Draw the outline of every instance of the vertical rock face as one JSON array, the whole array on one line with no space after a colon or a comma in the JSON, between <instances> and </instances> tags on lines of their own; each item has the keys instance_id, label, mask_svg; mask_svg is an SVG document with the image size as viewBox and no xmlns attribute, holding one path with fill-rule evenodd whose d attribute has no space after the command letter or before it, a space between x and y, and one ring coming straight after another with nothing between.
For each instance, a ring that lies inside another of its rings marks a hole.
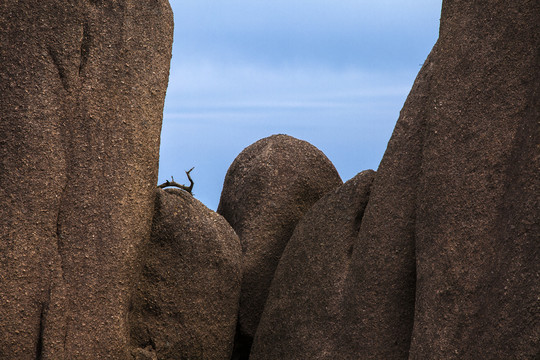
<instances>
[{"instance_id":1,"label":"vertical rock face","mask_svg":"<svg viewBox=\"0 0 540 360\"><path fill-rule=\"evenodd\" d=\"M540 351L540 315L538 301L540 290L540 179L539 175L540 165L540 2L522 0L511 2L498 1L482 3L461 0L444 2L439 39L425 66L429 91L421 107L424 112L424 124L421 172L417 186L415 234L417 269L416 303L411 358L508 358L533 359Z\"/></svg>"},{"instance_id":2,"label":"vertical rock face","mask_svg":"<svg viewBox=\"0 0 540 360\"><path fill-rule=\"evenodd\" d=\"M229 359L232 352L237 320L241 281L241 249L238 237L225 219L208 209L186 192L181 190L165 190L158 189L156 193L155 213L150 240L143 249L141 260L142 275L136 287L130 314L131 334L135 354L154 353L157 359L201 359L214 360Z\"/></svg>"},{"instance_id":3,"label":"vertical rock face","mask_svg":"<svg viewBox=\"0 0 540 360\"><path fill-rule=\"evenodd\" d=\"M308 143L285 135L275 135L259 141L245 149L235 160L227 172L221 197L218 212L226 218L238 235L242 244L243 255L243 278L239 318L239 334L248 338L247 343L254 336L267 296L269 287L282 252L300 218L323 194L334 189L341 184L341 180L335 168L323 153Z\"/></svg>"},{"instance_id":4,"label":"vertical rock face","mask_svg":"<svg viewBox=\"0 0 540 360\"><path fill-rule=\"evenodd\" d=\"M172 38L172 14L167 1L56 1L6 0L0 4L0 174L0 298L3 305L0 309L0 358L32 359L127 358L127 330L126 318L133 268L138 246L150 231L157 166L162 110L167 82Z\"/></svg>"},{"instance_id":5,"label":"vertical rock face","mask_svg":"<svg viewBox=\"0 0 540 360\"><path fill-rule=\"evenodd\" d=\"M278 265L260 323L255 337L250 359L353 359L350 349L348 334L350 328L357 325L347 318L344 306L344 288L353 248L365 208L368 202L370 189L375 173L371 171L365 171L324 196L304 215L296 227Z\"/></svg>"}]
</instances>

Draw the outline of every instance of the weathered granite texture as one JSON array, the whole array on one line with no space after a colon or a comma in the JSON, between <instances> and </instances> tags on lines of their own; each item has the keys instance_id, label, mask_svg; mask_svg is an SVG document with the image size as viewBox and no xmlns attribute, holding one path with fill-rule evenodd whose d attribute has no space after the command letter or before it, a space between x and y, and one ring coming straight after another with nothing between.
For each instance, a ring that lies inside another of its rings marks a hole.
<instances>
[{"instance_id":1,"label":"weathered granite texture","mask_svg":"<svg viewBox=\"0 0 540 360\"><path fill-rule=\"evenodd\" d=\"M255 342L253 357L352 359L536 359L540 353L540 241L540 126L540 2L531 0L502 1L444 0L439 39L421 70L404 107L367 197L370 173L364 173L323 200L304 220L287 250L283 252L298 221L320 197L342 184L336 171L323 154L305 142L281 135L264 139L247 148L233 163L226 177L219 211L237 232L242 244L244 277L241 295L236 358L246 358L261 317L276 266L280 264ZM229 267L212 264L205 270L228 270L227 276L210 278L198 270L208 261L194 248L191 262L173 257L176 247L189 241L159 243L168 251L161 252L144 241L149 236L153 212L161 115L167 81L172 37L172 16L167 0L65 0L4 0L0 8L0 359L157 359L159 352L195 358L230 353L239 271L231 254ZM222 232L209 225L189 231L215 215L201 216L197 226L174 212L185 229L170 232L179 236ZM179 282L162 264L172 264L183 277L192 269L198 280ZM216 299L221 292L224 296L209 309L192 299ZM326 208L346 217L315 220ZM211 330L189 331L178 326L203 323ZM188 334L178 346L166 345L178 332ZM294 263L295 255L308 259L306 263Z\"/></svg>"},{"instance_id":2,"label":"weathered granite texture","mask_svg":"<svg viewBox=\"0 0 540 360\"><path fill-rule=\"evenodd\" d=\"M132 343L136 347L134 353L154 352L158 359L205 359L210 360L229 359L232 353L237 321L241 281L241 248L239 238L224 218L207 208L187 192L179 189L158 190L156 194L155 212L150 240L145 246L141 254L141 277L136 287L130 314Z\"/></svg>"},{"instance_id":3,"label":"weathered granite texture","mask_svg":"<svg viewBox=\"0 0 540 360\"><path fill-rule=\"evenodd\" d=\"M533 359L540 354L540 175L540 2L527 0L479 2L468 0L455 0L443 2L439 40L425 64L413 93L424 93L424 98L415 106L422 111L416 122L422 124L423 143L416 191L415 210L416 300L410 359L447 358Z\"/></svg>"},{"instance_id":4,"label":"weathered granite texture","mask_svg":"<svg viewBox=\"0 0 540 360\"><path fill-rule=\"evenodd\" d=\"M346 314L344 324L357 324L347 329L345 348L334 351L330 343L323 358L358 359L479 359L536 359L540 353L540 310L538 300L540 289L540 176L540 132L539 125L540 93L540 2L526 0L481 2L469 0L444 0L442 9L440 37L422 68L403 109L372 186L370 196L353 249L341 296ZM303 344L303 333L296 327L287 327L284 314L278 315L277 307L288 302L271 299L255 345L256 359L263 358L263 350L293 343ZM280 266L280 279L299 277L300 266L287 268L288 262ZM280 321L280 333L269 335L268 325ZM304 356L280 352L281 359L296 359ZM291 285L285 280L281 280L284 289ZM286 251L282 258L290 259Z\"/></svg>"},{"instance_id":5,"label":"weathered granite texture","mask_svg":"<svg viewBox=\"0 0 540 360\"><path fill-rule=\"evenodd\" d=\"M283 251L297 223L304 213L325 193L334 189L343 182L332 164L322 152L309 143L284 135L275 135L260 140L246 148L235 160L227 172L221 197L218 212L226 218L238 235L242 244L243 255L243 277L239 317L239 345L244 344L248 351L262 312L275 269Z\"/></svg>"},{"instance_id":6,"label":"weathered granite texture","mask_svg":"<svg viewBox=\"0 0 540 360\"><path fill-rule=\"evenodd\" d=\"M127 313L134 266L140 242L150 233L155 185L157 178L159 139L163 104L168 78L173 26L171 8L166 0L68 1L5 0L0 3L0 173L0 339L0 359L124 359L128 358Z\"/></svg>"},{"instance_id":7,"label":"weathered granite texture","mask_svg":"<svg viewBox=\"0 0 540 360\"><path fill-rule=\"evenodd\" d=\"M373 171L364 171L335 190L326 194L302 217L284 251L276 271L261 320L255 337L250 359L350 359L349 329L357 324L347 317L347 312L344 306L344 288L352 253L375 174Z\"/></svg>"}]
</instances>

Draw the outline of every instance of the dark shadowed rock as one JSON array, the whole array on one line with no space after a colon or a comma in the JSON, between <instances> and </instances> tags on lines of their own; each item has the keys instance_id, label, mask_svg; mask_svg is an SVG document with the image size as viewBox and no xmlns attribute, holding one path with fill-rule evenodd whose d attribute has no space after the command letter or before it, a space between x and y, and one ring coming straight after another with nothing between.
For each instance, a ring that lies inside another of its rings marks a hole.
<instances>
[{"instance_id":1,"label":"dark shadowed rock","mask_svg":"<svg viewBox=\"0 0 540 360\"><path fill-rule=\"evenodd\" d=\"M172 38L172 14L167 0L145 1L63 1L5 0L0 3L0 191L0 347L0 359L124 359L128 356L126 319L134 265L139 245L150 232L155 184L157 180L159 140L164 97L167 84Z\"/></svg>"},{"instance_id":2,"label":"dark shadowed rock","mask_svg":"<svg viewBox=\"0 0 540 360\"><path fill-rule=\"evenodd\" d=\"M365 171L324 196L305 214L296 227L293 234L284 251L276 271L261 320L255 337L250 359L352 359L348 335L349 328L358 325L347 318L343 300L345 281L350 264L353 247L357 237L364 210L368 202L370 189L375 173L371 171Z\"/></svg>"},{"instance_id":3,"label":"dark shadowed rock","mask_svg":"<svg viewBox=\"0 0 540 360\"><path fill-rule=\"evenodd\" d=\"M338 325L357 324L346 328L347 347L325 353L321 357L347 359L537 359L540 352L540 314L538 300L540 289L540 175L540 113L540 2L524 0L512 2L443 1L440 37L421 70L403 109L372 186L370 196L353 249L341 296L346 320ZM284 318L278 306L288 306L292 301L280 291L276 301L270 301L255 346L256 358L264 358L268 338L275 347L297 341L302 346L309 342L298 328L301 319L289 320L293 328L279 327L279 333L271 333L270 326ZM273 289L291 289L287 277L299 279L304 267L288 267L291 261L282 265ZM280 359L312 358L308 356L280 353ZM299 286L293 290L301 294L313 291ZM308 251L306 267L311 268ZM305 281L305 287L313 286L313 282ZM328 319L329 330L335 325Z\"/></svg>"},{"instance_id":4,"label":"dark shadowed rock","mask_svg":"<svg viewBox=\"0 0 540 360\"><path fill-rule=\"evenodd\" d=\"M322 152L308 143L285 135L274 135L259 141L246 148L235 160L227 172L218 210L229 222L241 240L243 253L243 279L239 318L239 326L240 336L247 336L248 340L254 336L266 299L269 287L282 252L300 218L323 194L334 189L341 184L341 180L335 168Z\"/></svg>"},{"instance_id":5,"label":"dark shadowed rock","mask_svg":"<svg viewBox=\"0 0 540 360\"><path fill-rule=\"evenodd\" d=\"M229 359L231 355L236 327L241 283L241 249L239 239L225 219L207 208L185 191L177 189L171 190L158 189L156 193L155 215L153 222L151 239L143 249L141 260L142 275L135 292L130 316L132 343L137 348L132 352L142 359L151 359L154 353L157 359L206 359L210 360Z\"/></svg>"}]
</instances>

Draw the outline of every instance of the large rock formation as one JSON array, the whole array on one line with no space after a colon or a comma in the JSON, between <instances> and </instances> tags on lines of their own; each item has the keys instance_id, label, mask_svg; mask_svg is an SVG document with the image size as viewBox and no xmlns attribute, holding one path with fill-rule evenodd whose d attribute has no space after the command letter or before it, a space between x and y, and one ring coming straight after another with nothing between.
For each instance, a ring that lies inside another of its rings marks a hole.
<instances>
[{"instance_id":1,"label":"large rock formation","mask_svg":"<svg viewBox=\"0 0 540 360\"><path fill-rule=\"evenodd\" d=\"M341 294L346 315L343 321L349 346L346 350L329 343L324 358L359 359L407 359L446 358L534 359L540 352L540 314L538 303L540 288L539 198L540 142L539 116L540 98L540 2L527 0L479 2L470 0L443 1L440 37L421 70L403 109L371 189L371 193L352 252L351 261ZM270 298L262 330L273 324L281 331L271 336L261 330L255 343L256 359L266 358L260 349L280 348L296 342L304 344L303 332L294 327L288 327L283 314L269 317L284 300ZM288 271L279 278L296 277L304 271L305 264L288 267L290 261L279 268ZM280 351L281 359L304 358L289 347ZM318 252L316 248L304 255L308 260ZM291 259L287 249L282 258Z\"/></svg>"},{"instance_id":2,"label":"large rock formation","mask_svg":"<svg viewBox=\"0 0 540 360\"><path fill-rule=\"evenodd\" d=\"M424 93L416 102L405 107L404 116L410 117L406 110L414 106L421 111L416 122L422 125L422 155L416 188L415 237L417 279L414 326L410 354L410 359L437 358L464 358L531 359L540 354L540 310L538 299L540 292L540 126L540 2L524 0L510 2L494 1L480 4L470 0L443 2L440 37L425 65L413 94Z\"/></svg>"},{"instance_id":3,"label":"large rock formation","mask_svg":"<svg viewBox=\"0 0 540 360\"><path fill-rule=\"evenodd\" d=\"M0 205L0 359L124 359L128 356L126 319L134 265L140 243L150 232L155 184L157 179L159 139L163 104L167 83L172 40L172 14L167 0L145 1L66 1L4 0L0 6Z\"/></svg>"},{"instance_id":4,"label":"large rock formation","mask_svg":"<svg viewBox=\"0 0 540 360\"><path fill-rule=\"evenodd\" d=\"M252 358L399 359L452 358L534 359L540 352L540 241L540 126L540 2L528 0L502 1L444 0L439 39L421 70L404 107L371 188L372 173L364 173L322 200L299 226L289 247L283 252L298 221L320 197L342 184L336 171L323 154L309 144L283 135L265 138L243 151L228 170L219 210L240 236L244 270L239 316L239 343L248 345L259 326ZM228 358L239 287L236 238L223 222L180 193L158 192L159 207L154 242L144 243L151 231L161 119L172 41L172 17L167 0L65 1L5 0L0 3L0 339L0 359L155 359L161 357ZM172 209L177 203L199 220L193 222ZM268 290L280 257L280 265L267 303ZM217 242L194 241L207 235ZM249 349L234 355L246 358ZM200 301L212 299L211 306Z\"/></svg>"},{"instance_id":5,"label":"large rock formation","mask_svg":"<svg viewBox=\"0 0 540 360\"><path fill-rule=\"evenodd\" d=\"M154 352L157 359L199 359L214 360L229 359L233 348L239 303L241 280L241 248L239 239L225 219L207 208L185 191L176 189L166 190L158 189L156 195L155 213L150 241L144 247L140 262L142 269L141 278L137 285L130 314L132 341L136 348L134 352Z\"/></svg>"},{"instance_id":6,"label":"large rock formation","mask_svg":"<svg viewBox=\"0 0 540 360\"><path fill-rule=\"evenodd\" d=\"M276 270L262 317L256 334L250 359L346 359L349 352L348 328L357 325L347 320L347 313L343 305L344 286L350 264L353 247L357 237L363 214L369 198L370 189L375 173L371 171L365 171L324 196L305 214L296 227Z\"/></svg>"},{"instance_id":7,"label":"large rock formation","mask_svg":"<svg viewBox=\"0 0 540 360\"><path fill-rule=\"evenodd\" d=\"M341 184L341 180L335 168L322 152L307 142L284 135L274 135L258 141L245 149L235 160L227 172L218 210L229 222L241 240L243 252L243 277L239 319L239 343L246 343L250 348L250 339L254 336L266 299L269 287L282 252L300 218L323 194L334 189Z\"/></svg>"}]
</instances>

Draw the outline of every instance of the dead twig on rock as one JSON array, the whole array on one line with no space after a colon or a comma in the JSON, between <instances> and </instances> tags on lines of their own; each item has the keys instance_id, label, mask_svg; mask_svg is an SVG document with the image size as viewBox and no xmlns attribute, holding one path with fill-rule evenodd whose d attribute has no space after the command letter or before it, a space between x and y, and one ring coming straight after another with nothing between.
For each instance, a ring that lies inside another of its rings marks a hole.
<instances>
[{"instance_id":1,"label":"dead twig on rock","mask_svg":"<svg viewBox=\"0 0 540 360\"><path fill-rule=\"evenodd\" d=\"M164 184L158 185L158 188L163 188L173 186L181 189L186 191L191 194L192 194L192 190L194 185L194 182L191 177L190 174L194 168L193 166L190 170L186 171L186 174L190 182L190 186L183 185L175 182L173 177L171 176L172 181L170 181L166 180Z\"/></svg>"}]
</instances>

